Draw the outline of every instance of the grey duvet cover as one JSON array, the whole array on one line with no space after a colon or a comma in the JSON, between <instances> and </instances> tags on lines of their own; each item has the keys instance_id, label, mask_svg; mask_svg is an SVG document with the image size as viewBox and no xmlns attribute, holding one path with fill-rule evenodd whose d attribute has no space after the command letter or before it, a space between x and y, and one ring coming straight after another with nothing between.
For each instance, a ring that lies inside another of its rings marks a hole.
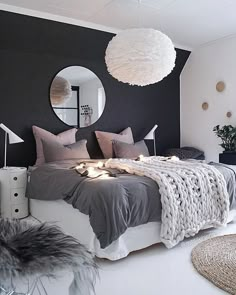
<instances>
[{"instance_id":1,"label":"grey duvet cover","mask_svg":"<svg viewBox=\"0 0 236 295\"><path fill-rule=\"evenodd\" d=\"M33 199L46 200L54 200L63 199L81 212L89 216L91 226L100 243L101 248L105 248L120 237L129 227L133 227L147 223L161 220L161 203L159 191L157 183L148 177L132 175L112 169L112 173L117 177L110 177L106 179L96 178L89 178L79 175L73 167L78 163L74 160L68 161L60 161L43 165L31 171L30 178L27 189L27 197ZM236 208L235 201L235 194L236 190L235 179L235 172L225 165L211 163L224 175L227 185L231 206L231 208Z\"/></svg>"}]
</instances>

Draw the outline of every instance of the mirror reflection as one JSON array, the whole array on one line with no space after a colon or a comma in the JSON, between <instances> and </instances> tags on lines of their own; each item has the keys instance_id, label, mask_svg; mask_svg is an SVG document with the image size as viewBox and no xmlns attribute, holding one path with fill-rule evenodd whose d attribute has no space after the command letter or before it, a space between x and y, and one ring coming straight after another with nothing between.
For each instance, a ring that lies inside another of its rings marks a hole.
<instances>
[{"instance_id":1,"label":"mirror reflection","mask_svg":"<svg viewBox=\"0 0 236 295\"><path fill-rule=\"evenodd\" d=\"M55 113L62 121L68 125L80 128L89 126L97 121L102 114L105 106L105 92L102 84L98 77L89 69L79 66L71 66L66 68L65 68L58 73L53 80L50 89L50 102Z\"/></svg>"}]
</instances>

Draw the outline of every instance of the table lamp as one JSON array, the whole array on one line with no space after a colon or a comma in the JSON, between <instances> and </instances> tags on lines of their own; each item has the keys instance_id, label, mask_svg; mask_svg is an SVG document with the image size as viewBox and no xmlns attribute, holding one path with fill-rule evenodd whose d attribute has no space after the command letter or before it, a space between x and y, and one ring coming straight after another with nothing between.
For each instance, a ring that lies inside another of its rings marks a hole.
<instances>
[{"instance_id":1,"label":"table lamp","mask_svg":"<svg viewBox=\"0 0 236 295\"><path fill-rule=\"evenodd\" d=\"M155 130L156 130L158 126L156 123L154 126L144 138L144 140L153 140L154 148L154 154L156 157L156 147L155 134Z\"/></svg>"},{"instance_id":2,"label":"table lamp","mask_svg":"<svg viewBox=\"0 0 236 295\"><path fill-rule=\"evenodd\" d=\"M6 163L7 149L7 138L9 138L9 144L12 144L24 142L25 141L18 136L12 131L2 123L0 124L0 128L4 130L5 132L5 141L4 158L4 167L6 167Z\"/></svg>"}]
</instances>

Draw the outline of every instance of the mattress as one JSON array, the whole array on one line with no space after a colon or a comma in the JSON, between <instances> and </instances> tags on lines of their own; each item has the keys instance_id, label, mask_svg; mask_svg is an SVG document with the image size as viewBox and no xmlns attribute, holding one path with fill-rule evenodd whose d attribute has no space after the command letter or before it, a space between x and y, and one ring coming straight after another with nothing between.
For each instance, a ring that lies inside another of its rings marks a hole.
<instances>
[{"instance_id":1,"label":"mattress","mask_svg":"<svg viewBox=\"0 0 236 295\"><path fill-rule=\"evenodd\" d=\"M42 222L52 222L61 227L64 232L71 235L84 245L99 258L105 258L111 260L118 260L124 258L130 253L150 246L161 242L160 237L161 222L152 222L134 227L128 228L125 233L110 245L104 249L101 248L99 242L94 233L89 221L89 217L62 200L50 201L35 200L31 198L30 203L30 212L33 217ZM229 215L228 222L232 221L236 215L236 210L231 210Z\"/></svg>"},{"instance_id":2,"label":"mattress","mask_svg":"<svg viewBox=\"0 0 236 295\"><path fill-rule=\"evenodd\" d=\"M33 217L42 222L52 222L61 227L64 232L71 235L77 239L99 258L105 258L111 260L118 260L127 256L131 252L139 250L160 242L160 232L161 222L151 222L141 225L135 227L131 227L114 242L104 249L101 248L99 242L94 233L89 221L89 216L82 213L77 209L74 208L63 200L49 201L45 201L33 199L30 199L30 212Z\"/></svg>"}]
</instances>

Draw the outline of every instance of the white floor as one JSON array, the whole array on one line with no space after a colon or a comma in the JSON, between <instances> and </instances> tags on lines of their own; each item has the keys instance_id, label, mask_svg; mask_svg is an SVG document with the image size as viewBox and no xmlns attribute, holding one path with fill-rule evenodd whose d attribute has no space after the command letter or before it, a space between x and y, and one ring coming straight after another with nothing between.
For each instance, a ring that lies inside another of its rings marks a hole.
<instances>
[{"instance_id":1,"label":"white floor","mask_svg":"<svg viewBox=\"0 0 236 295\"><path fill-rule=\"evenodd\" d=\"M209 230L203 232L195 238L189 239L176 247L170 250L161 245L156 245L144 250L131 254L126 258L117 262L103 261L100 262L100 274L101 278L96 287L96 295L156 295L200 295L209 295L228 294L219 289L196 272L191 263L191 251L195 245L208 238L218 235L236 233L236 223L231 223L225 228Z\"/></svg>"},{"instance_id":2,"label":"white floor","mask_svg":"<svg viewBox=\"0 0 236 295\"><path fill-rule=\"evenodd\" d=\"M196 272L191 263L191 250L199 243L206 239L221 235L236 233L236 221L223 228L206 230L198 234L197 237L186 240L174 248L168 250L161 244L130 254L127 258L114 262L106 260L99 260L100 272L100 279L96 285L96 295L187 295L214 295L227 294L215 286ZM67 295L69 286L72 280L72 274L68 274L57 281L52 280L50 284L45 282L46 287L49 295Z\"/></svg>"}]
</instances>

